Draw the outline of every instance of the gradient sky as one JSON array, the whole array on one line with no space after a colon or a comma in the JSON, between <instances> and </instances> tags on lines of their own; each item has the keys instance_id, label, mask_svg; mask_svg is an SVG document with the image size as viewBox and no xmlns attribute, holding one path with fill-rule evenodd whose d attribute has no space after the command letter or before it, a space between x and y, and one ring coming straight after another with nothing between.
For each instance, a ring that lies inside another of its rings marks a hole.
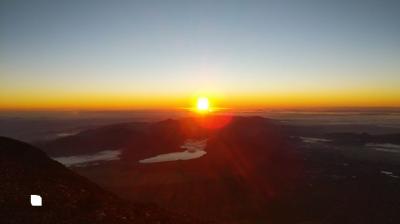
<instances>
[{"instance_id":1,"label":"gradient sky","mask_svg":"<svg viewBox=\"0 0 400 224\"><path fill-rule=\"evenodd\" d=\"M151 1L96 1L74 0L65 1L1 0L0 5L0 109L116 109L186 107L190 100L199 95L209 96L220 106L235 107L361 106L400 106L400 2L383 0L369 1L280 0L272 1Z\"/></svg>"}]
</instances>

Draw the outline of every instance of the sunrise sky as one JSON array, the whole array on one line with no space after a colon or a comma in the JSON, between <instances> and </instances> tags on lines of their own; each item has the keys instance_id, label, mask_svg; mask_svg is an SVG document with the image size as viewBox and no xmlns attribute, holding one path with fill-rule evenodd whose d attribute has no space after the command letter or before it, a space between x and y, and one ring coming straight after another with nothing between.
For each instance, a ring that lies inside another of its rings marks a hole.
<instances>
[{"instance_id":1,"label":"sunrise sky","mask_svg":"<svg viewBox=\"0 0 400 224\"><path fill-rule=\"evenodd\" d=\"M152 1L95 1L75 0L63 1L5 0L0 2L0 110L75 109L159 109L188 107L196 97L203 96L209 97L212 104L230 108L319 107L357 106L400 107L400 6L399 1L379 0L319 1L315 0L237 1L172 1L168 0Z\"/></svg>"}]
</instances>

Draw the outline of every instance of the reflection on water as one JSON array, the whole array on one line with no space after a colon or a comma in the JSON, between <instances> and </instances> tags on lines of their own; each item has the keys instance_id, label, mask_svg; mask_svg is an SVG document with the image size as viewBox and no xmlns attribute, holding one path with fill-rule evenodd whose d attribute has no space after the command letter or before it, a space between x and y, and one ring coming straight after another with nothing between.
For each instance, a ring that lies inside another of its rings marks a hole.
<instances>
[{"instance_id":1,"label":"reflection on water","mask_svg":"<svg viewBox=\"0 0 400 224\"><path fill-rule=\"evenodd\" d=\"M190 139L185 141L181 148L186 149L185 151L162 154L152 157L144 159L139 161L139 163L150 163L165 162L169 161L186 160L194 159L199 158L205 155L207 151L204 151L205 147L206 147L207 139L203 140L196 140Z\"/></svg>"},{"instance_id":2,"label":"reflection on water","mask_svg":"<svg viewBox=\"0 0 400 224\"><path fill-rule=\"evenodd\" d=\"M85 155L74 156L60 157L52 158L55 160L67 166L72 166L83 165L87 163L94 162L105 161L118 160L120 157L121 151L119 150L104 150L106 151L101 151L97 153L93 154Z\"/></svg>"},{"instance_id":3,"label":"reflection on water","mask_svg":"<svg viewBox=\"0 0 400 224\"><path fill-rule=\"evenodd\" d=\"M76 132L65 132L57 133L56 136L58 138L66 137L75 135L79 133L79 131L74 131Z\"/></svg>"},{"instance_id":4,"label":"reflection on water","mask_svg":"<svg viewBox=\"0 0 400 224\"><path fill-rule=\"evenodd\" d=\"M301 137L299 138L303 141L301 142L313 144L316 143L322 143L331 142L331 140L322 138L308 137Z\"/></svg>"},{"instance_id":5,"label":"reflection on water","mask_svg":"<svg viewBox=\"0 0 400 224\"><path fill-rule=\"evenodd\" d=\"M393 174L393 172L389 171L381 170L381 173L388 176L395 178L400 178L399 176Z\"/></svg>"},{"instance_id":6,"label":"reflection on water","mask_svg":"<svg viewBox=\"0 0 400 224\"><path fill-rule=\"evenodd\" d=\"M383 143L379 144L375 143L370 143L366 144L366 147L374 149L378 151L381 151L395 153L400 153L400 145L393 144L387 143Z\"/></svg>"}]
</instances>

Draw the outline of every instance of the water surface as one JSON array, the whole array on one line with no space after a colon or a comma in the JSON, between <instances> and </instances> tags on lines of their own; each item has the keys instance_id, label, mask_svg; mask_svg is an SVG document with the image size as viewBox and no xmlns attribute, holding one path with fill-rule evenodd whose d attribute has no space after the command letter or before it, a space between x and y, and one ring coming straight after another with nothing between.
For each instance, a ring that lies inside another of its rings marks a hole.
<instances>
[{"instance_id":1,"label":"water surface","mask_svg":"<svg viewBox=\"0 0 400 224\"><path fill-rule=\"evenodd\" d=\"M205 147L206 147L207 139L203 140L197 140L189 139L184 142L184 143L180 148L186 149L185 151L175 152L157 155L156 156L140 160L139 163L153 163L164 162L182 160L189 160L199 158L205 155L207 151L204 151Z\"/></svg>"}]
</instances>

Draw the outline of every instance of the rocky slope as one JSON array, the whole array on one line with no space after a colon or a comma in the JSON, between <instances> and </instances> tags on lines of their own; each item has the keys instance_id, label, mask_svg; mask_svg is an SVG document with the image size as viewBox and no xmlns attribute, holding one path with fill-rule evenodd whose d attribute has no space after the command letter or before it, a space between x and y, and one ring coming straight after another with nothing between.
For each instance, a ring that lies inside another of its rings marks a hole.
<instances>
[{"instance_id":1,"label":"rocky slope","mask_svg":"<svg viewBox=\"0 0 400 224\"><path fill-rule=\"evenodd\" d=\"M121 223L201 223L188 217L165 211L153 205L137 204L128 203L122 200L73 172L57 162L48 158L46 154L31 145L0 136L0 223L69 223L104 223L108 224ZM31 207L30 202L30 194L42 195L43 207Z\"/></svg>"}]
</instances>

